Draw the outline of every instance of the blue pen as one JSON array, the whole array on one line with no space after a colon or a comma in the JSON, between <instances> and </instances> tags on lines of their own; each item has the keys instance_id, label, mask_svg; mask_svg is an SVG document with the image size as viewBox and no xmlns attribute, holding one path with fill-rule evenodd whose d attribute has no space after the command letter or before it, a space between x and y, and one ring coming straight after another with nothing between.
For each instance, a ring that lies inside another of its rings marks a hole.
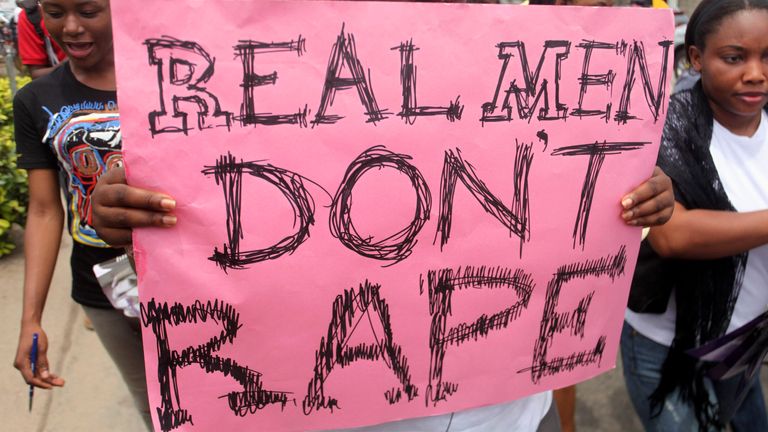
<instances>
[{"instance_id":1,"label":"blue pen","mask_svg":"<svg viewBox=\"0 0 768 432\"><path fill-rule=\"evenodd\" d=\"M33 333L33 339L32 346L30 355L31 367L32 374L34 378L36 371L36 366L38 354L38 333ZM34 385L30 383L29 390L29 412L31 412L33 401L34 389Z\"/></svg>"}]
</instances>

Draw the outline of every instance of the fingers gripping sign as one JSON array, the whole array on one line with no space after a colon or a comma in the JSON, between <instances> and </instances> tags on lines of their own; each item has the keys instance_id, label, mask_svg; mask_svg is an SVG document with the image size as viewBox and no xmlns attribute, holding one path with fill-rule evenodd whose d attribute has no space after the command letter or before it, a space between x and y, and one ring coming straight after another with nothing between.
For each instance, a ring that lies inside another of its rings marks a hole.
<instances>
[{"instance_id":1,"label":"fingers gripping sign","mask_svg":"<svg viewBox=\"0 0 768 432\"><path fill-rule=\"evenodd\" d=\"M110 170L100 178L92 195L93 215L93 225L99 235L104 241L113 246L123 246L131 244L132 227L173 227L176 223L176 217L173 213L177 203L169 195L128 186L123 167L118 167Z\"/></svg>"},{"instance_id":2,"label":"fingers gripping sign","mask_svg":"<svg viewBox=\"0 0 768 432\"><path fill-rule=\"evenodd\" d=\"M674 193L671 179L657 166L654 170L651 177L623 198L621 202L623 208L622 217L627 224L637 226L651 226L664 224L671 218L674 207Z\"/></svg>"}]
</instances>

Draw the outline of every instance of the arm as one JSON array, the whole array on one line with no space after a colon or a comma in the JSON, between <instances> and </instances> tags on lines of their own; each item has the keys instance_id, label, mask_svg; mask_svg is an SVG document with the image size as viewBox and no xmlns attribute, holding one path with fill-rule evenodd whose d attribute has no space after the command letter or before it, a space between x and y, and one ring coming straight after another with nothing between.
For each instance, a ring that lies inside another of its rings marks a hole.
<instances>
[{"instance_id":1,"label":"arm","mask_svg":"<svg viewBox=\"0 0 768 432\"><path fill-rule=\"evenodd\" d=\"M49 372L47 354L48 343L46 335L41 326L42 316L60 245L64 214L59 195L57 172L48 168L29 170L29 203L27 221L25 232L25 270L23 304L19 342L14 365L21 373L27 383L44 388L63 385L65 381ZM30 363L30 353L34 332L39 334L39 345L37 367L37 374L33 376Z\"/></svg>"},{"instance_id":2,"label":"arm","mask_svg":"<svg viewBox=\"0 0 768 432\"><path fill-rule=\"evenodd\" d=\"M176 223L176 217L172 213L176 205L175 201L167 195L127 186L124 168L120 167L111 169L100 178L92 194L93 225L100 238L114 247L131 245L132 239L131 235L133 227L173 227Z\"/></svg>"},{"instance_id":3,"label":"arm","mask_svg":"<svg viewBox=\"0 0 768 432\"><path fill-rule=\"evenodd\" d=\"M672 182L670 178L656 165L651 177L624 197L621 202L623 211L621 216L627 224L635 226L653 226L665 224L672 217L675 203Z\"/></svg>"},{"instance_id":4,"label":"arm","mask_svg":"<svg viewBox=\"0 0 768 432\"><path fill-rule=\"evenodd\" d=\"M728 211L702 210L688 210L679 203L675 203L674 215L666 225L652 228L648 238L653 249L663 257L690 259L715 259L738 254L768 243L768 210L741 213Z\"/></svg>"}]
</instances>

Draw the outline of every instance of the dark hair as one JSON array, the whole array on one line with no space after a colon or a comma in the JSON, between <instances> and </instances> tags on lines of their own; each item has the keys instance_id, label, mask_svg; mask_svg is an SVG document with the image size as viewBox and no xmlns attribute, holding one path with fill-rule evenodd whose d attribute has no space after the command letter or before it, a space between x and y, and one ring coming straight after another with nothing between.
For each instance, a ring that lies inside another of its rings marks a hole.
<instances>
[{"instance_id":1,"label":"dark hair","mask_svg":"<svg viewBox=\"0 0 768 432\"><path fill-rule=\"evenodd\" d=\"M532 5L554 5L556 1L557 0L529 0L529 4Z\"/></svg>"},{"instance_id":2,"label":"dark hair","mask_svg":"<svg viewBox=\"0 0 768 432\"><path fill-rule=\"evenodd\" d=\"M691 46L696 46L701 50L705 50L705 39L711 34L716 31L723 20L733 14L745 10L763 10L768 11L768 0L703 0L692 14L688 23L685 35L685 42L686 56Z\"/></svg>"}]
</instances>

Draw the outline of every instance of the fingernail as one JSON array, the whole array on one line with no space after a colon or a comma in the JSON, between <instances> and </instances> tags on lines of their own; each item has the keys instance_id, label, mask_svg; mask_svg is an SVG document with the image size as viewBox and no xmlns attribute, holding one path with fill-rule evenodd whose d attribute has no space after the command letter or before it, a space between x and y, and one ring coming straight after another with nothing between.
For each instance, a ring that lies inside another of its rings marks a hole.
<instances>
[{"instance_id":1,"label":"fingernail","mask_svg":"<svg viewBox=\"0 0 768 432\"><path fill-rule=\"evenodd\" d=\"M46 379L48 378L50 374L49 373L47 370L42 370L40 373L41 378Z\"/></svg>"},{"instance_id":2,"label":"fingernail","mask_svg":"<svg viewBox=\"0 0 768 432\"><path fill-rule=\"evenodd\" d=\"M164 198L163 198L160 203L161 207L165 209L171 210L175 208L176 206L176 201L172 199Z\"/></svg>"},{"instance_id":3,"label":"fingernail","mask_svg":"<svg viewBox=\"0 0 768 432\"><path fill-rule=\"evenodd\" d=\"M162 223L167 226L172 226L176 224L177 220L178 219L174 216L170 215L166 215L162 217Z\"/></svg>"},{"instance_id":4,"label":"fingernail","mask_svg":"<svg viewBox=\"0 0 768 432\"><path fill-rule=\"evenodd\" d=\"M624 208L627 209L633 206L633 200L629 197L627 197L623 199L621 203Z\"/></svg>"},{"instance_id":5,"label":"fingernail","mask_svg":"<svg viewBox=\"0 0 768 432\"><path fill-rule=\"evenodd\" d=\"M622 213L622 215L621 215L624 220L627 221L631 219L633 215L633 211L629 211Z\"/></svg>"}]
</instances>

